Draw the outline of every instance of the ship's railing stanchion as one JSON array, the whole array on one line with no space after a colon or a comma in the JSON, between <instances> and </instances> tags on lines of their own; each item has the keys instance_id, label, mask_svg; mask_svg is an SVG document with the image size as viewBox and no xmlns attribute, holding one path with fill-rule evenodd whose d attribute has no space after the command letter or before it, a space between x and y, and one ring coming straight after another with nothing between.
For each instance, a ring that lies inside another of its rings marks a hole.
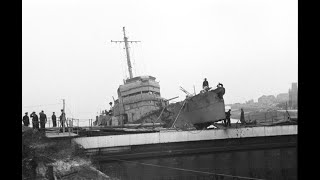
<instances>
[{"instance_id":1,"label":"ship's railing stanchion","mask_svg":"<svg viewBox=\"0 0 320 180\"><path fill-rule=\"evenodd\" d=\"M61 122L60 124L60 119L59 117L57 122L58 128L58 136L60 132L60 130Z\"/></svg>"},{"instance_id":2,"label":"ship's railing stanchion","mask_svg":"<svg viewBox=\"0 0 320 180\"><path fill-rule=\"evenodd\" d=\"M70 118L67 119L68 135L70 136ZM69 121L69 122L68 123L68 121Z\"/></svg>"}]
</instances>

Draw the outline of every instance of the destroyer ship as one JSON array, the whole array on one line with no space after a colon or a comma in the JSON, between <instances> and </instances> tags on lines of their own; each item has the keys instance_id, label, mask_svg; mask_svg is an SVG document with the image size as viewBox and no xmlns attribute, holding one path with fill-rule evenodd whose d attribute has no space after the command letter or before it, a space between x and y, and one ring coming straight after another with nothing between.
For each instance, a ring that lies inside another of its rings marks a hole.
<instances>
[{"instance_id":1,"label":"destroyer ship","mask_svg":"<svg viewBox=\"0 0 320 180\"><path fill-rule=\"evenodd\" d=\"M169 103L169 101L178 97L167 99L161 97L159 81L158 83L155 77L149 75L145 76L139 76L133 77L131 61L130 62L129 43L141 41L129 41L126 35L125 27L123 27L123 41L112 41L110 42L124 43L126 52L127 63L129 75L128 79L124 80L124 84L120 85L117 91L118 99L114 100L113 105L109 111L106 110L102 111L100 115L96 117L95 126L116 126L141 125L150 123L154 124L157 123L164 127L194 127L197 129L202 129L215 122L220 121L225 119L225 106L223 97L225 90L223 86L220 86L215 89L203 90L198 94L191 94L182 88L182 89L187 95L184 101L173 103Z\"/></svg>"}]
</instances>

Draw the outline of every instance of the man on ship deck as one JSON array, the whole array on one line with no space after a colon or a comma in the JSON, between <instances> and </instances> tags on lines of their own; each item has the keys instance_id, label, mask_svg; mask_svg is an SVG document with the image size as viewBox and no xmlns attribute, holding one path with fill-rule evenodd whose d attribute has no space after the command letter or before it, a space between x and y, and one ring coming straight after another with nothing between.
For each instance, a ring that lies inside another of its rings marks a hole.
<instances>
[{"instance_id":1,"label":"man on ship deck","mask_svg":"<svg viewBox=\"0 0 320 180\"><path fill-rule=\"evenodd\" d=\"M207 91L208 91L209 87L209 84L206 78L205 77L203 84L203 89Z\"/></svg>"}]
</instances>

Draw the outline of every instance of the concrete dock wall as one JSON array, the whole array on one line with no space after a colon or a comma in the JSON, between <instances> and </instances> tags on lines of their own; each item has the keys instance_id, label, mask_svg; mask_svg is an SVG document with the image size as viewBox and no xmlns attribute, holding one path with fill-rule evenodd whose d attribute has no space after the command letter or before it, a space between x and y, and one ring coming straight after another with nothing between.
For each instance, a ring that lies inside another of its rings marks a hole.
<instances>
[{"instance_id":1,"label":"concrete dock wall","mask_svg":"<svg viewBox=\"0 0 320 180\"><path fill-rule=\"evenodd\" d=\"M293 135L297 135L297 125L285 125L281 126L257 127L236 128L228 129L225 130L221 129L205 130L183 131L169 131L153 133L136 134L118 135L108 136L86 137L75 138L71 141L80 145L85 149L105 148L112 147L129 146L138 145L157 144L166 143L187 142L192 141L215 140L223 139L240 138L255 137L272 136Z\"/></svg>"}]
</instances>

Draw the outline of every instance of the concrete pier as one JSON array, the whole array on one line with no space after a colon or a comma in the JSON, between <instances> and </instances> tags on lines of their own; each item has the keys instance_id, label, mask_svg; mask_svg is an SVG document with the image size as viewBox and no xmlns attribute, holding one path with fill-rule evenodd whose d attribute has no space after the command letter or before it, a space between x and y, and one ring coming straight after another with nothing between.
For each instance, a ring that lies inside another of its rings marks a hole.
<instances>
[{"instance_id":1,"label":"concrete pier","mask_svg":"<svg viewBox=\"0 0 320 180\"><path fill-rule=\"evenodd\" d=\"M282 136L293 135L297 135L297 125L284 125L280 126L253 127L238 128L226 129L199 130L187 131L162 131L154 133L135 134L117 135L107 136L89 137L85 137L73 138L72 141L78 144L87 150L92 149L97 149L110 148L114 149L117 147L120 149L125 149L131 146L146 145L151 145L171 143L193 142L198 141L207 141L229 139L241 139L246 138L265 137Z\"/></svg>"}]
</instances>

